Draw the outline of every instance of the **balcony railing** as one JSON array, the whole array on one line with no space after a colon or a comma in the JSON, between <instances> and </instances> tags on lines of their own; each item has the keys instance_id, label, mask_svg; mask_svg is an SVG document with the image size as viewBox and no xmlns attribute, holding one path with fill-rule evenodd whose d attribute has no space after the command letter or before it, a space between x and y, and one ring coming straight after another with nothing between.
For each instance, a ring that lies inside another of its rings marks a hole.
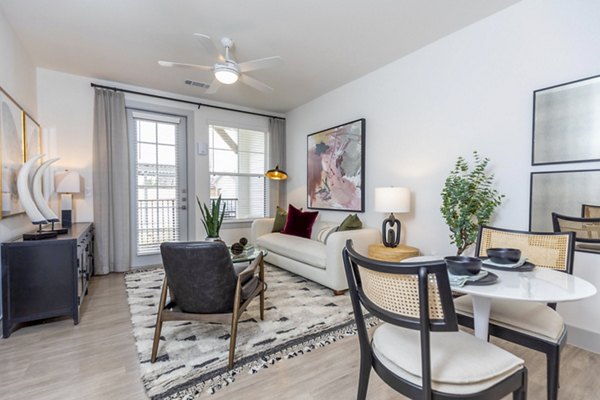
<instances>
[{"instance_id":1,"label":"balcony railing","mask_svg":"<svg viewBox=\"0 0 600 400\"><path fill-rule=\"evenodd\" d=\"M222 205L224 205L225 209L224 220L231 219L236 219L238 214L237 212L238 208L238 199L236 198L223 198L222 196L221 201ZM211 198L211 203L213 200L217 200L217 198Z\"/></svg>"},{"instance_id":2,"label":"balcony railing","mask_svg":"<svg viewBox=\"0 0 600 400\"><path fill-rule=\"evenodd\" d=\"M137 216L138 254L144 254L158 252L161 243L167 241L175 241L179 240L179 220L176 200L172 199L168 200L137 200Z\"/></svg>"}]
</instances>

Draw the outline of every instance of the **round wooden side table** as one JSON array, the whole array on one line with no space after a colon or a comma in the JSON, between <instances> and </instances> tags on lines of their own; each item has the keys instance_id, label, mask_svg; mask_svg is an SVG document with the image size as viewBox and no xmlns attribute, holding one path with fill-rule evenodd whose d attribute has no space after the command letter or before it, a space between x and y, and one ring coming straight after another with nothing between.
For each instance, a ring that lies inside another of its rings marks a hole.
<instances>
[{"instance_id":1,"label":"round wooden side table","mask_svg":"<svg viewBox=\"0 0 600 400\"><path fill-rule=\"evenodd\" d=\"M413 247L401 244L393 248L384 246L383 244L372 244L368 246L368 257L374 259L382 261L397 262L407 258L419 256L420 252L418 248Z\"/></svg>"}]
</instances>

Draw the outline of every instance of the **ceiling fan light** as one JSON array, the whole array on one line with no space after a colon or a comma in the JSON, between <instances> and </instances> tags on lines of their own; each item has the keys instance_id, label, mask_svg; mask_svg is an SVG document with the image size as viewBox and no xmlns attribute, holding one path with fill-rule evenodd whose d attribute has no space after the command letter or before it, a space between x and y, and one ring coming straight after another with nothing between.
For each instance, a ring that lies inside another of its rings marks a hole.
<instances>
[{"instance_id":1,"label":"ceiling fan light","mask_svg":"<svg viewBox=\"0 0 600 400\"><path fill-rule=\"evenodd\" d=\"M215 69L215 78L220 82L223 84L231 84L235 83L238 79L239 77L239 72L233 69L231 69L224 67L226 68L223 68Z\"/></svg>"}]
</instances>

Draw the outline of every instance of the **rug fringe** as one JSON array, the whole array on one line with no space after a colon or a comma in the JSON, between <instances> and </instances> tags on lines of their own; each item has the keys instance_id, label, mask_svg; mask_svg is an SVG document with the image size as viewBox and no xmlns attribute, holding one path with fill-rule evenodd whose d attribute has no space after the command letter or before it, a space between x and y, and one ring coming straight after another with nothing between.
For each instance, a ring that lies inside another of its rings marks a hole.
<instances>
[{"instance_id":1,"label":"rug fringe","mask_svg":"<svg viewBox=\"0 0 600 400\"><path fill-rule=\"evenodd\" d=\"M245 371L249 374L255 374L271 366L280 361L294 358L324 347L350 336L355 336L357 333L356 323L341 328L312 338L303 342L297 343L268 355L263 355L257 360L251 361L239 366L235 367L231 370L181 390L169 396L160 398L166 400L192 400L196 399L201 395L203 391L210 395L214 394L235 381L235 376ZM373 316L366 318L365 323L367 328L371 328L379 324L379 320Z\"/></svg>"}]
</instances>

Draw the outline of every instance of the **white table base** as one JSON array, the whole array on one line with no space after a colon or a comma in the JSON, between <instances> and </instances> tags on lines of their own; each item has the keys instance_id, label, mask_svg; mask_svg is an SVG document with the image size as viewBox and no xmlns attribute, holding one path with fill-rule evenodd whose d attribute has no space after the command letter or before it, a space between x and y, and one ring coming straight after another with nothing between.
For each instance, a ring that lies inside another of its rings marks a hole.
<instances>
[{"instance_id":1,"label":"white table base","mask_svg":"<svg viewBox=\"0 0 600 400\"><path fill-rule=\"evenodd\" d=\"M489 319L492 299L488 297L479 296L475 295L471 295L472 299L473 310L474 316L474 335L479 338L486 341L488 340Z\"/></svg>"}]
</instances>

